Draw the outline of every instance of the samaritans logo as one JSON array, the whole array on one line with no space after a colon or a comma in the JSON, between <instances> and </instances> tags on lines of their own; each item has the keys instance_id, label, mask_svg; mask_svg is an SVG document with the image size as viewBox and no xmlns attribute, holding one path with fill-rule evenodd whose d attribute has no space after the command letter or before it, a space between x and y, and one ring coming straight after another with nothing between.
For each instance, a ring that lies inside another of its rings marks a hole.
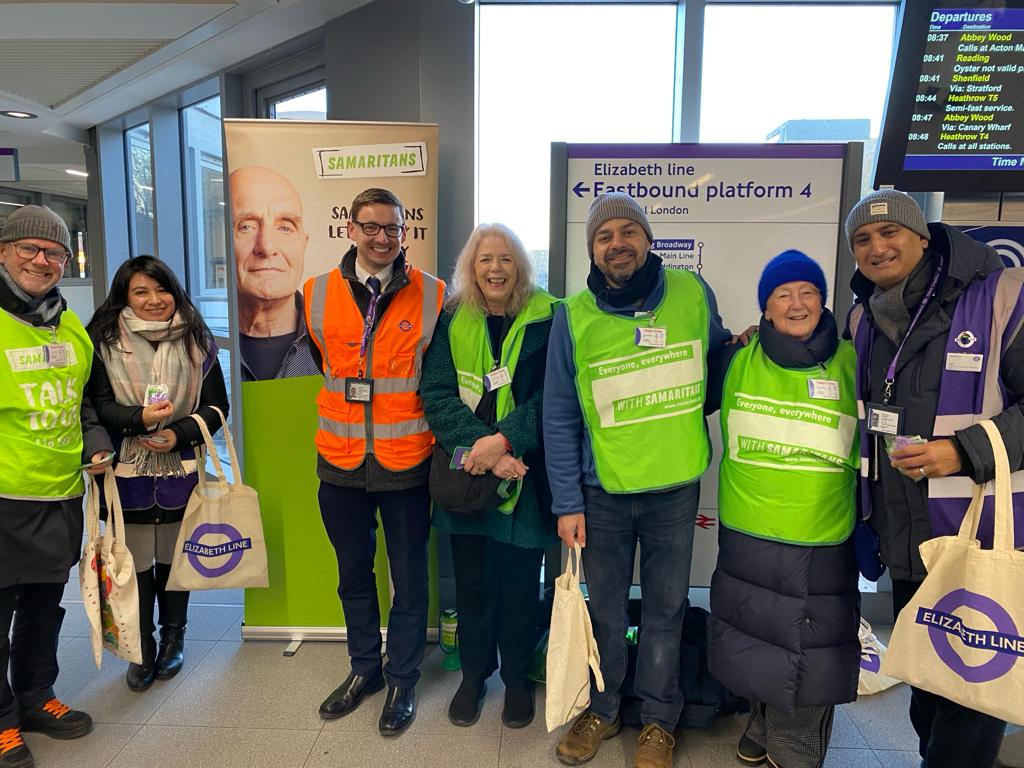
<instances>
[{"instance_id":1,"label":"samaritans logo","mask_svg":"<svg viewBox=\"0 0 1024 768\"><path fill-rule=\"evenodd\" d=\"M780 401L738 392L728 406L727 424L729 440L728 448L730 457L738 462L768 467L784 467L811 471L842 472L850 454L857 427L856 418L838 411L798 402Z\"/></svg>"},{"instance_id":2,"label":"samaritans logo","mask_svg":"<svg viewBox=\"0 0 1024 768\"><path fill-rule=\"evenodd\" d=\"M6 355L12 371L21 372L59 368L75 365L77 361L74 346L68 342L59 344L43 345L32 347L6 350Z\"/></svg>"},{"instance_id":3,"label":"samaritans logo","mask_svg":"<svg viewBox=\"0 0 1024 768\"><path fill-rule=\"evenodd\" d=\"M587 371L594 401L602 427L611 427L676 416L701 409L704 401L704 372L702 342L698 339L675 344L662 348L645 350L629 356L591 363Z\"/></svg>"},{"instance_id":4,"label":"samaritans logo","mask_svg":"<svg viewBox=\"0 0 1024 768\"><path fill-rule=\"evenodd\" d=\"M426 175L427 152L426 142L408 142L410 143L364 145L313 149L315 170L319 178L355 178L421 176Z\"/></svg>"},{"instance_id":5,"label":"samaritans logo","mask_svg":"<svg viewBox=\"0 0 1024 768\"><path fill-rule=\"evenodd\" d=\"M957 589L940 598L932 608L919 607L914 622L927 628L930 642L942 662L967 683L986 683L1002 677L1012 669L1019 658L1024 657L1024 639L1009 612L992 598L963 589ZM965 608L970 609L977 618L963 618L954 612ZM989 624L994 630L981 625Z\"/></svg>"}]
</instances>

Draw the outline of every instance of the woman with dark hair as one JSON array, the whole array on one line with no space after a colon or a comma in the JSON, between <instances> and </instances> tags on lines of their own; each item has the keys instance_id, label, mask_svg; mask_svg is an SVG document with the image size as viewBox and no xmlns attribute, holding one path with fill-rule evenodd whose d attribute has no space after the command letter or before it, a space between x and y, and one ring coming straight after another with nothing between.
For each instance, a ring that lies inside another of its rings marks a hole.
<instances>
[{"instance_id":1,"label":"woman with dark hair","mask_svg":"<svg viewBox=\"0 0 1024 768\"><path fill-rule=\"evenodd\" d=\"M536 643L540 572L544 549L557 541L544 459L540 424L546 356L554 298L534 283L532 266L521 240L503 224L480 224L471 234L456 263L451 293L424 358L421 392L425 416L439 444L447 451L466 450L462 470L473 475L492 474L510 485L505 501L477 514L459 514L435 505L432 522L438 529L450 532L459 625L459 647L464 677L447 710L451 723L469 727L479 719L488 677L499 667L505 690L502 720L506 728L524 728L534 719L534 692L526 672Z\"/></svg>"},{"instance_id":2,"label":"woman with dark hair","mask_svg":"<svg viewBox=\"0 0 1024 768\"><path fill-rule=\"evenodd\" d=\"M147 254L125 261L117 270L106 298L86 328L95 346L95 358L87 392L118 453L114 469L126 524L126 539L135 564L139 592L142 665L130 664L126 678L129 689L140 692L149 688L155 680L171 678L181 670L189 593L166 590L174 548L187 502L198 480L197 446L204 444L200 429L191 414L199 414L213 434L222 424L216 408L226 415L229 401L211 332L167 264ZM160 644L157 650L153 617L154 601L159 602Z\"/></svg>"}]
</instances>

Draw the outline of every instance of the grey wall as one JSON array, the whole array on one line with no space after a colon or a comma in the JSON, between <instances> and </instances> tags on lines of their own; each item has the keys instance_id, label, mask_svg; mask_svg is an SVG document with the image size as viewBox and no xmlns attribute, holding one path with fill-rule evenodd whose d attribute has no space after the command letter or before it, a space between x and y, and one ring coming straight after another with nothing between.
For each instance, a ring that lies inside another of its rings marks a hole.
<instances>
[{"instance_id":1,"label":"grey wall","mask_svg":"<svg viewBox=\"0 0 1024 768\"><path fill-rule=\"evenodd\" d=\"M448 279L460 248L475 224L475 110L474 106L475 36L475 8L450 0L377 0L328 23L324 28L325 66L329 97L328 114L329 119L437 123L439 127L438 276Z\"/></svg>"}]
</instances>

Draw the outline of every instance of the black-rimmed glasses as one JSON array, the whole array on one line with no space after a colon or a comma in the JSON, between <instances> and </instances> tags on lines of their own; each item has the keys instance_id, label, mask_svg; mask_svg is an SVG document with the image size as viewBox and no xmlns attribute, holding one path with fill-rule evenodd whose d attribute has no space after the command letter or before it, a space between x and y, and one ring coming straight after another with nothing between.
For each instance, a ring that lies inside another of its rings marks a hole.
<instances>
[{"instance_id":1,"label":"black-rimmed glasses","mask_svg":"<svg viewBox=\"0 0 1024 768\"><path fill-rule=\"evenodd\" d=\"M360 227L363 233L368 236L376 236L382 229L388 238L398 238L401 234L403 230L403 226L393 224L383 225L373 222L359 222L352 219L352 223Z\"/></svg>"},{"instance_id":2,"label":"black-rimmed glasses","mask_svg":"<svg viewBox=\"0 0 1024 768\"><path fill-rule=\"evenodd\" d=\"M42 248L32 243L18 242L13 244L19 256L26 260L33 260L41 251L48 263L58 266L63 266L71 256L64 248Z\"/></svg>"}]
</instances>

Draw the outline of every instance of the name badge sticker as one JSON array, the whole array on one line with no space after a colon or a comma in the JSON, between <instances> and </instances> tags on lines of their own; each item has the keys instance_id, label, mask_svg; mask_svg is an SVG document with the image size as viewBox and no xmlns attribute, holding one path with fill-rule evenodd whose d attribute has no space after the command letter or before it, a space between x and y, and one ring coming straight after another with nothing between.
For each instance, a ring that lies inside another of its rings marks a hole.
<instances>
[{"instance_id":1,"label":"name badge sticker","mask_svg":"<svg viewBox=\"0 0 1024 768\"><path fill-rule=\"evenodd\" d=\"M487 392L492 391L511 384L511 376L507 367L501 367L490 372L484 376L484 385Z\"/></svg>"},{"instance_id":2,"label":"name badge sticker","mask_svg":"<svg viewBox=\"0 0 1024 768\"><path fill-rule=\"evenodd\" d=\"M808 395L813 399L820 399L836 401L840 400L840 386L838 380L812 378L808 380Z\"/></svg>"},{"instance_id":3,"label":"name badge sticker","mask_svg":"<svg viewBox=\"0 0 1024 768\"><path fill-rule=\"evenodd\" d=\"M68 345L64 343L45 344L45 356L50 367L57 368L64 368L69 364Z\"/></svg>"},{"instance_id":4,"label":"name badge sticker","mask_svg":"<svg viewBox=\"0 0 1024 768\"><path fill-rule=\"evenodd\" d=\"M980 354L962 353L955 353L951 352L946 355L945 369L950 371L973 372L981 372L983 364L984 355Z\"/></svg>"},{"instance_id":5,"label":"name badge sticker","mask_svg":"<svg viewBox=\"0 0 1024 768\"><path fill-rule=\"evenodd\" d=\"M659 348L665 348L667 341L667 329L664 327L657 327L649 326L647 327L637 327L635 333L635 344L640 347Z\"/></svg>"}]
</instances>

